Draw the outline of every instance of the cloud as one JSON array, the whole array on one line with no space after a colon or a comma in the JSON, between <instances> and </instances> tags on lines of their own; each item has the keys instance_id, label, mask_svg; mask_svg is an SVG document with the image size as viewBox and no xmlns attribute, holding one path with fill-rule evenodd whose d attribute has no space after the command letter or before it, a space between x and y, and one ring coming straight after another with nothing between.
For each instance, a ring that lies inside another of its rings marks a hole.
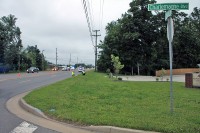
<instances>
[{"instance_id":1,"label":"cloud","mask_svg":"<svg viewBox=\"0 0 200 133\"><path fill-rule=\"evenodd\" d=\"M56 51L56 47L58 51L58 63L67 63L69 60L70 52L73 62L81 61L85 61L85 63L94 64L94 47L92 44L84 11L83 6L81 0L1 0L0 9L0 17L5 16L12 14L16 16L17 20L17 26L22 30L22 36L24 47L28 45L32 46L37 45L40 51L45 50L44 54L47 59L55 64ZM103 4L101 0L90 0L93 22L93 30L102 30L98 33L102 35L98 38L98 42L104 38L105 34L105 26L110 22L114 20L115 22L124 13L129 9L129 3L133 0L104 0L104 4ZM188 0L185 2L190 1L190 8L193 8L194 5L199 6L200 4L199 0ZM104 5L103 7L103 20L101 20L102 15L100 12L100 5ZM161 3L165 0L156 0Z\"/></svg>"}]
</instances>

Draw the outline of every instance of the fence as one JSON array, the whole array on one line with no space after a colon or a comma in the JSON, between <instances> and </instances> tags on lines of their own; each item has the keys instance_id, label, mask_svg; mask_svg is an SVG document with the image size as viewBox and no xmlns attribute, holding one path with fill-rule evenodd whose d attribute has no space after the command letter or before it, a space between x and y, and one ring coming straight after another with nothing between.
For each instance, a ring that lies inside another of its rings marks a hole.
<instances>
[{"instance_id":1,"label":"fence","mask_svg":"<svg viewBox=\"0 0 200 133\"><path fill-rule=\"evenodd\" d=\"M200 69L198 68L182 68L180 69L173 69L173 75L184 75L185 73L189 73L200 72ZM155 75L159 77L160 75L161 77L162 71L163 70L159 70L155 72L157 73ZM165 75L170 75L170 70L165 70L166 74L165 72Z\"/></svg>"}]
</instances>

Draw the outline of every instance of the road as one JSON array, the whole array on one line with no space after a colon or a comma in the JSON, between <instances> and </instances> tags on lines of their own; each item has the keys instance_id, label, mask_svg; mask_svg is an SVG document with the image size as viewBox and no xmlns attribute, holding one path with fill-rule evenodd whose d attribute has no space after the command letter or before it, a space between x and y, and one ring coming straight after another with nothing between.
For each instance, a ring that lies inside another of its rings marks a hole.
<instances>
[{"instance_id":1,"label":"road","mask_svg":"<svg viewBox=\"0 0 200 133\"><path fill-rule=\"evenodd\" d=\"M71 77L71 72L67 71L60 71L52 72L54 71L49 71L47 72L32 73L10 74L0 74L0 133L7 133L11 132L14 133L18 133L20 129L21 130L30 130L30 133L34 130L34 133L56 133L56 131L54 131L41 127L37 125L33 125L32 123L28 122L26 122L8 111L6 108L6 102L12 97L18 94L35 89L42 86L46 85Z\"/></svg>"}]
</instances>

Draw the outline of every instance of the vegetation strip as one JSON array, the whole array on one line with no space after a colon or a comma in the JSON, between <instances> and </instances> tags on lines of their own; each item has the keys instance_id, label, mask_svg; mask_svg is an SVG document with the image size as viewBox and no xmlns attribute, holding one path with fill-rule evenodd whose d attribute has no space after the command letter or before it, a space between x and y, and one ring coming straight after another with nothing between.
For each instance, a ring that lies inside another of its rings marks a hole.
<instances>
[{"instance_id":1,"label":"vegetation strip","mask_svg":"<svg viewBox=\"0 0 200 133\"><path fill-rule=\"evenodd\" d=\"M24 98L27 103L43 111L47 115L58 120L76 123L74 124L93 125L107 125L120 127L163 132L182 132L200 132L200 89L186 89L183 83L174 83L174 114L170 114L169 87L169 82L130 82L113 80L108 78L108 75L102 73L88 72L85 76L81 75L73 77L39 89L35 90Z\"/></svg>"}]
</instances>

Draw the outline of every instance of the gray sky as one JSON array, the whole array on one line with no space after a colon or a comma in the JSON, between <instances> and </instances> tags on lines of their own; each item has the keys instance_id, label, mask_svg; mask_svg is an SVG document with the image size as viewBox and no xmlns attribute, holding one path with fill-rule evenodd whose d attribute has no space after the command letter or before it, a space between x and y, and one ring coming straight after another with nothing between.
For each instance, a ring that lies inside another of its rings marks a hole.
<instances>
[{"instance_id":1,"label":"gray sky","mask_svg":"<svg viewBox=\"0 0 200 133\"><path fill-rule=\"evenodd\" d=\"M0 0L0 17L5 16L12 14L17 18L17 26L21 28L23 45L26 48L28 44L32 46L37 45L40 50L44 50L44 54L46 59L54 63L56 58L56 47L58 54L58 64L68 64L71 55L72 64L83 62L87 64L94 64L94 48L92 44L83 7L82 0ZM108 23L121 17L121 14L125 13L129 8L129 3L133 0L89 0L90 4L90 8L92 12L93 30L102 30L98 33L102 35L98 38L98 42L104 38L105 34L105 27ZM200 0L157 0L157 3L173 3L188 2L190 5L190 11L183 11L189 14L194 7L200 7ZM102 14L100 5L103 5L103 16Z\"/></svg>"}]
</instances>

